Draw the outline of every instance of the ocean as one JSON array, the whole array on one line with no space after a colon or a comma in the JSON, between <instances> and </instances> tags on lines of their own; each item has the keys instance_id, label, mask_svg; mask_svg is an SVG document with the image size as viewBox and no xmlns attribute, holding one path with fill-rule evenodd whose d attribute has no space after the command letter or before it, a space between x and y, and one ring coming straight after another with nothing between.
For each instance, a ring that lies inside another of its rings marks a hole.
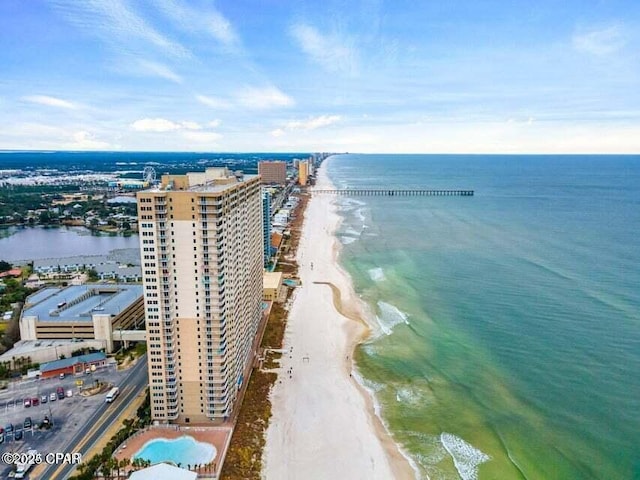
<instances>
[{"instance_id":1,"label":"ocean","mask_svg":"<svg viewBox=\"0 0 640 480\"><path fill-rule=\"evenodd\" d=\"M383 421L424 479L640 479L640 156L356 155L335 155L327 161L327 173L336 187L475 189L474 197L338 197L339 210L344 219L337 236L343 245L339 260L353 279L355 290L368 305L378 325L375 335L357 349L355 356L365 386L373 392Z\"/></svg>"}]
</instances>

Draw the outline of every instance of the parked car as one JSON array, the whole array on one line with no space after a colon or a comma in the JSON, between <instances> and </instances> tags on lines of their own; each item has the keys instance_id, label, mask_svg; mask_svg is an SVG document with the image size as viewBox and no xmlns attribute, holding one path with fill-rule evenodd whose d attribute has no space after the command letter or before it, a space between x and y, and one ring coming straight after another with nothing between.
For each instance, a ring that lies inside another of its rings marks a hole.
<instances>
[{"instance_id":1,"label":"parked car","mask_svg":"<svg viewBox=\"0 0 640 480\"><path fill-rule=\"evenodd\" d=\"M31 399L31 403L34 407L39 405L39 399L36 397L35 397Z\"/></svg>"},{"instance_id":2,"label":"parked car","mask_svg":"<svg viewBox=\"0 0 640 480\"><path fill-rule=\"evenodd\" d=\"M16 440L17 441L22 439L23 437L23 431L21 430L16 430L14 434L14 440Z\"/></svg>"},{"instance_id":3,"label":"parked car","mask_svg":"<svg viewBox=\"0 0 640 480\"><path fill-rule=\"evenodd\" d=\"M51 392L49 396L50 401L56 401L57 399L57 397L56 392Z\"/></svg>"},{"instance_id":4,"label":"parked car","mask_svg":"<svg viewBox=\"0 0 640 480\"><path fill-rule=\"evenodd\" d=\"M14 431L14 427L13 424L10 423L6 425L5 428L6 433L12 433Z\"/></svg>"},{"instance_id":5,"label":"parked car","mask_svg":"<svg viewBox=\"0 0 640 480\"><path fill-rule=\"evenodd\" d=\"M60 379L64 379L65 378L65 374L64 373L60 373L59 377Z\"/></svg>"},{"instance_id":6,"label":"parked car","mask_svg":"<svg viewBox=\"0 0 640 480\"><path fill-rule=\"evenodd\" d=\"M65 393L63 388L62 387L58 387L56 391L58 399L62 399L65 397Z\"/></svg>"},{"instance_id":7,"label":"parked car","mask_svg":"<svg viewBox=\"0 0 640 480\"><path fill-rule=\"evenodd\" d=\"M48 397L45 393L44 395L42 395L40 400L42 404L47 403L48 401Z\"/></svg>"},{"instance_id":8,"label":"parked car","mask_svg":"<svg viewBox=\"0 0 640 480\"><path fill-rule=\"evenodd\" d=\"M30 398L26 398L25 400L24 398L24 407L27 408L31 407L31 400Z\"/></svg>"},{"instance_id":9,"label":"parked car","mask_svg":"<svg viewBox=\"0 0 640 480\"><path fill-rule=\"evenodd\" d=\"M66 392L66 396L68 397L72 397L73 396L73 392L72 389L68 389Z\"/></svg>"},{"instance_id":10,"label":"parked car","mask_svg":"<svg viewBox=\"0 0 640 480\"><path fill-rule=\"evenodd\" d=\"M23 426L25 430L31 428L33 424L32 425L32 421L31 417L26 417L24 421Z\"/></svg>"}]
</instances>

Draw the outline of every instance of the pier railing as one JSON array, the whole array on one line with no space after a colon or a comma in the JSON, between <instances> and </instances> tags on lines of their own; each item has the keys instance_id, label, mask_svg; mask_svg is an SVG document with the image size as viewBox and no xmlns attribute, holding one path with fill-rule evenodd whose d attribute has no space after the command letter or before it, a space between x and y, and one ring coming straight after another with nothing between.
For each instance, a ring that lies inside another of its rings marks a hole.
<instances>
[{"instance_id":1,"label":"pier railing","mask_svg":"<svg viewBox=\"0 0 640 480\"><path fill-rule=\"evenodd\" d=\"M474 190L459 190L437 189L314 189L311 193L318 194L342 195L355 196L474 196Z\"/></svg>"}]
</instances>

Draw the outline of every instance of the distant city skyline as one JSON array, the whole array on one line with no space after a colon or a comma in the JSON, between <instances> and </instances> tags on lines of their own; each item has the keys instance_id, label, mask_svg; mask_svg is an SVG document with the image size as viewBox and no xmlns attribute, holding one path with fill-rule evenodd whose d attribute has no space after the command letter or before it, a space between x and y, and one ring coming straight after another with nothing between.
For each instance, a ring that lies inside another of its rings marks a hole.
<instances>
[{"instance_id":1,"label":"distant city skyline","mask_svg":"<svg viewBox=\"0 0 640 480\"><path fill-rule=\"evenodd\" d=\"M629 1L504 2L492 1L413 2L405 0L316 1L142 0L5 0L0 3L0 149L272 152L333 151L398 153L640 153L640 3Z\"/></svg>"}]
</instances>

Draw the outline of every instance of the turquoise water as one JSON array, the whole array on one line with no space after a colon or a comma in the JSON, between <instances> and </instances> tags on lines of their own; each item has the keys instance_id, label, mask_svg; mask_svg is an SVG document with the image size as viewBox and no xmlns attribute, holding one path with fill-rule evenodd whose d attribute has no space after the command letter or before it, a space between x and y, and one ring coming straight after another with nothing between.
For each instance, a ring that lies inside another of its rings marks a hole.
<instances>
[{"instance_id":1,"label":"turquoise water","mask_svg":"<svg viewBox=\"0 0 640 480\"><path fill-rule=\"evenodd\" d=\"M338 199L344 220L338 235L344 245L341 261L351 275L357 291L375 312L381 329L375 338L359 348L355 355L365 384L374 392L385 421L420 473L433 479L640 479L640 156L445 156L341 155L328 160L328 173L336 187L435 188L476 189L475 197L359 197Z\"/></svg>"},{"instance_id":2,"label":"turquoise water","mask_svg":"<svg viewBox=\"0 0 640 480\"><path fill-rule=\"evenodd\" d=\"M133 456L133 459L138 458L149 460L153 464L164 462L171 462L177 465L179 464L184 467L191 465L208 464L214 460L216 456L216 449L213 445L206 443L197 441L192 437L186 435L175 439L170 440L164 439L155 439L148 442Z\"/></svg>"}]
</instances>

